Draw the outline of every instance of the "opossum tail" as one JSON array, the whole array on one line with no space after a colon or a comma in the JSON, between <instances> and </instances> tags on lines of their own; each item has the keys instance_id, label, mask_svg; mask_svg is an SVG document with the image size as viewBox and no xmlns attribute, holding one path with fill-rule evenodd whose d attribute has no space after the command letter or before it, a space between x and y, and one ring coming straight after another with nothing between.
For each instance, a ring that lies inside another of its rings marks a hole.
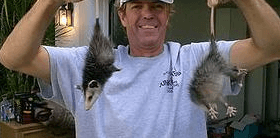
<instances>
[{"instance_id":1,"label":"opossum tail","mask_svg":"<svg viewBox=\"0 0 280 138\"><path fill-rule=\"evenodd\" d=\"M210 48L209 55L217 55L218 54L219 55L218 49L214 34L211 34L210 43Z\"/></svg>"}]
</instances>

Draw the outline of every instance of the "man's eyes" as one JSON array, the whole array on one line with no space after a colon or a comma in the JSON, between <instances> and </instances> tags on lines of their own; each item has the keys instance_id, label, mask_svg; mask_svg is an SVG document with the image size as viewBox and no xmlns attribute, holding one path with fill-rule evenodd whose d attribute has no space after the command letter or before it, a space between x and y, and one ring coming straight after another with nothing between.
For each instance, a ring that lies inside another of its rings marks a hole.
<instances>
[{"instance_id":1,"label":"man's eyes","mask_svg":"<svg viewBox=\"0 0 280 138\"><path fill-rule=\"evenodd\" d=\"M142 5L135 5L137 4L131 6L133 7L130 8L135 9L141 9L142 7Z\"/></svg>"},{"instance_id":2,"label":"man's eyes","mask_svg":"<svg viewBox=\"0 0 280 138\"><path fill-rule=\"evenodd\" d=\"M157 3L159 4L156 4L152 7L157 10L161 10L164 9L164 4L163 4Z\"/></svg>"},{"instance_id":3,"label":"man's eyes","mask_svg":"<svg viewBox=\"0 0 280 138\"><path fill-rule=\"evenodd\" d=\"M151 5L150 4L150 9L153 10L160 10L164 9L165 5L164 3L157 3L159 2L155 3ZM143 8L143 4L134 3L131 5L131 9L142 9Z\"/></svg>"}]
</instances>

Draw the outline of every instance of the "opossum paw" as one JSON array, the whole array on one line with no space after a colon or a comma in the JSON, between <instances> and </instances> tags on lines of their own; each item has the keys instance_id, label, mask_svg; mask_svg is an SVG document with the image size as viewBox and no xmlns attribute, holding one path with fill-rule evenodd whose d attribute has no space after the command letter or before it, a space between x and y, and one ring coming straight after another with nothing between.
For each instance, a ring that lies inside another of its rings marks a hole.
<instances>
[{"instance_id":1,"label":"opossum paw","mask_svg":"<svg viewBox=\"0 0 280 138\"><path fill-rule=\"evenodd\" d=\"M227 106L227 110L226 114L228 117L232 117L236 116L237 110L236 108L231 106Z\"/></svg>"},{"instance_id":2,"label":"opossum paw","mask_svg":"<svg viewBox=\"0 0 280 138\"><path fill-rule=\"evenodd\" d=\"M208 111L208 115L212 118L210 119L218 119L217 114L218 116L218 112L216 111L217 109L217 105L215 104L209 104L210 107Z\"/></svg>"},{"instance_id":3,"label":"opossum paw","mask_svg":"<svg viewBox=\"0 0 280 138\"><path fill-rule=\"evenodd\" d=\"M245 76L247 75L247 70L245 69L236 69L236 73L233 73L236 75L232 75L231 78L231 85L238 85L239 87L243 87L243 84L245 80Z\"/></svg>"},{"instance_id":4,"label":"opossum paw","mask_svg":"<svg viewBox=\"0 0 280 138\"><path fill-rule=\"evenodd\" d=\"M239 69L238 72L238 82L237 82L240 87L242 87L245 80L245 76L247 75L247 70L245 69Z\"/></svg>"},{"instance_id":5,"label":"opossum paw","mask_svg":"<svg viewBox=\"0 0 280 138\"><path fill-rule=\"evenodd\" d=\"M247 73L247 69L239 69L238 72L239 77L241 75L246 75Z\"/></svg>"}]
</instances>

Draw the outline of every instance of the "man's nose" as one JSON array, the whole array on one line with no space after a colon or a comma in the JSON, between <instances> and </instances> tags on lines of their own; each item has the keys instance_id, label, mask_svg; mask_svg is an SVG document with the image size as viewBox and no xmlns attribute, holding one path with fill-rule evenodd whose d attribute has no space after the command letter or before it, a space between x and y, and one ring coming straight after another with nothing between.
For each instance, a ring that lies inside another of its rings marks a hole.
<instances>
[{"instance_id":1,"label":"man's nose","mask_svg":"<svg viewBox=\"0 0 280 138\"><path fill-rule=\"evenodd\" d=\"M144 6L142 10L142 14L144 18L145 19L150 20L154 18L154 16L153 9L148 5L144 5Z\"/></svg>"}]
</instances>

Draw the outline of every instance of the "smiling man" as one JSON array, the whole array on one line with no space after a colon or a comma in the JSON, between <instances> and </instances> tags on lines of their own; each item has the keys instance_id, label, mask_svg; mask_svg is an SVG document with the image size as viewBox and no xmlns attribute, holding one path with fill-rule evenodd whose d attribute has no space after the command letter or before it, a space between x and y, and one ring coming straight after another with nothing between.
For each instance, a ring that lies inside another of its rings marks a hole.
<instances>
[{"instance_id":1,"label":"smiling man","mask_svg":"<svg viewBox=\"0 0 280 138\"><path fill-rule=\"evenodd\" d=\"M76 133L78 138L92 137L107 138L181 138L185 137L192 138L207 138L205 113L191 101L190 95L188 90L193 73L203 57L209 52L209 42L195 43L184 45L173 42L165 42L165 37L172 8L173 0L116 0L116 5L120 19L129 39L129 46L120 45L115 51L115 60L114 65L122 70L113 74L106 83L102 92L91 110L87 111L84 108L84 96L80 90L75 89L75 85L82 84L82 75L86 53L89 47L85 46L76 48L59 48L40 45L45 32L57 9L65 2L78 2L83 0L39 0L17 25L4 44L0 52L0 62L8 68L31 75L39 78L42 93L45 97L63 101L63 103L75 117ZM264 0L233 0L243 13L251 29L252 38L235 41L223 41L217 42L219 50L226 61L240 68L251 70L255 68L280 59L280 18ZM229 77L224 82L224 94L237 94L240 90L239 86L231 86Z\"/></svg>"},{"instance_id":2,"label":"smiling man","mask_svg":"<svg viewBox=\"0 0 280 138\"><path fill-rule=\"evenodd\" d=\"M170 10L170 6L163 2L136 1L125 4L125 9L119 10L119 14L122 24L126 29L131 51L130 50L132 56L156 56L163 51L163 45L165 38L168 22ZM173 1L167 1L170 3Z\"/></svg>"}]
</instances>

